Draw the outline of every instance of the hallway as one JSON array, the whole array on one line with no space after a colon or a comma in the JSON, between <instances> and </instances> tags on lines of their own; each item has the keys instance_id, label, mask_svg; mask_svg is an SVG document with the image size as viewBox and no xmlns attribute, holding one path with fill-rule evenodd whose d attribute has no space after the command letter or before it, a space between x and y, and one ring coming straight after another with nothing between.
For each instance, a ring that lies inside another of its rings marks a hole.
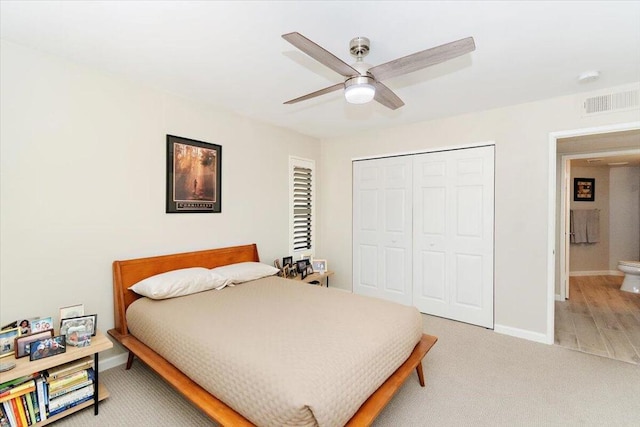
<instances>
[{"instance_id":1,"label":"hallway","mask_svg":"<svg viewBox=\"0 0 640 427\"><path fill-rule=\"evenodd\" d=\"M579 276L570 278L570 299L566 301L555 301L555 344L576 350L640 365L640 295L619 291L623 276Z\"/></svg>"}]
</instances>

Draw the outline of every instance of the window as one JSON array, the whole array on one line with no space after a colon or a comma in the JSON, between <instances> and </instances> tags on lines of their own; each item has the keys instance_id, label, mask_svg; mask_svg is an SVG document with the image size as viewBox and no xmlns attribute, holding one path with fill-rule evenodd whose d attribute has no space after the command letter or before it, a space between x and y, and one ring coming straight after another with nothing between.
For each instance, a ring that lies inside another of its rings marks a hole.
<instances>
[{"instance_id":1,"label":"window","mask_svg":"<svg viewBox=\"0 0 640 427\"><path fill-rule=\"evenodd\" d=\"M312 160L290 157L289 165L290 187L290 246L291 252L295 259L297 254L312 254L314 247L315 206L315 162Z\"/></svg>"}]
</instances>

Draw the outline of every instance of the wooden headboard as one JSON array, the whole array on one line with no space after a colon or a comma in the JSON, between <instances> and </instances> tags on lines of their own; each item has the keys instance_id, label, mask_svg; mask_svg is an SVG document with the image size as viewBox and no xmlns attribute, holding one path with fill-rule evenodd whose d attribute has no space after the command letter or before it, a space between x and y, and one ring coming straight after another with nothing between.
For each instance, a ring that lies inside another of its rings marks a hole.
<instances>
[{"instance_id":1,"label":"wooden headboard","mask_svg":"<svg viewBox=\"0 0 640 427\"><path fill-rule=\"evenodd\" d=\"M182 268L199 267L212 268L235 263L250 261L259 261L258 253L256 244L206 250L127 260L113 262L114 309L115 321L115 329L122 335L128 335L125 312L128 306L141 296L127 288L144 279L154 275Z\"/></svg>"}]
</instances>

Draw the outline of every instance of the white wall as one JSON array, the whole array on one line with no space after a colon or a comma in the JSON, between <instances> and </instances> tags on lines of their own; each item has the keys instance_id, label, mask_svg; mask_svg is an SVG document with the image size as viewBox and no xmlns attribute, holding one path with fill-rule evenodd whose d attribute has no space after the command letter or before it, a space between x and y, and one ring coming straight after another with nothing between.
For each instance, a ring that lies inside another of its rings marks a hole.
<instances>
[{"instance_id":1,"label":"white wall","mask_svg":"<svg viewBox=\"0 0 640 427\"><path fill-rule=\"evenodd\" d=\"M610 228L609 270L616 271L618 262L622 260L640 260L640 167L611 167L610 172L610 209L612 213Z\"/></svg>"},{"instance_id":2,"label":"white wall","mask_svg":"<svg viewBox=\"0 0 640 427\"><path fill-rule=\"evenodd\" d=\"M604 114L586 118L580 117L578 105L585 94L558 98L425 122L389 129L322 141L319 209L320 213L321 253L327 258L336 274L331 283L346 289L351 289L352 211L351 162L354 158L490 141L496 141L495 238L495 316L496 328L516 335L548 341L548 319L553 317L548 311L548 281L547 252L555 246L554 239L548 239L549 221L549 133L554 132L636 121L640 118L637 111Z\"/></svg>"},{"instance_id":3,"label":"white wall","mask_svg":"<svg viewBox=\"0 0 640 427\"><path fill-rule=\"evenodd\" d=\"M83 302L87 313L98 313L99 328L105 331L113 326L112 280L111 263L116 260L257 242L260 257L267 262L288 253L288 155L294 155L318 160L320 151L317 140L153 90L3 41L0 50L0 143L1 172L0 243L0 317L2 324L24 317L53 316L57 319L59 307ZM165 214L166 133L222 145L222 214Z\"/></svg>"}]
</instances>

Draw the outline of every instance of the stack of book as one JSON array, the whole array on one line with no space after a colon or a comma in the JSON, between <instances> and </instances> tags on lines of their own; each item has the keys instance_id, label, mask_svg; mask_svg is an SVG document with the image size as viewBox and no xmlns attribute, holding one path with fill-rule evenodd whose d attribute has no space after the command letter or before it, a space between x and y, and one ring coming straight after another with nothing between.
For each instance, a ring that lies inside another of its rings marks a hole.
<instances>
[{"instance_id":1,"label":"stack of book","mask_svg":"<svg viewBox=\"0 0 640 427\"><path fill-rule=\"evenodd\" d=\"M49 369L45 374L47 387L48 403L47 407L48 411L48 416L53 416L84 402L93 399L95 390L94 383L93 358L89 356Z\"/></svg>"},{"instance_id":2,"label":"stack of book","mask_svg":"<svg viewBox=\"0 0 640 427\"><path fill-rule=\"evenodd\" d=\"M41 392L45 389L43 376L38 372L25 376L0 384L0 426L5 427L26 427L34 424L46 418L46 409L44 403L44 398L39 396Z\"/></svg>"}]
</instances>

